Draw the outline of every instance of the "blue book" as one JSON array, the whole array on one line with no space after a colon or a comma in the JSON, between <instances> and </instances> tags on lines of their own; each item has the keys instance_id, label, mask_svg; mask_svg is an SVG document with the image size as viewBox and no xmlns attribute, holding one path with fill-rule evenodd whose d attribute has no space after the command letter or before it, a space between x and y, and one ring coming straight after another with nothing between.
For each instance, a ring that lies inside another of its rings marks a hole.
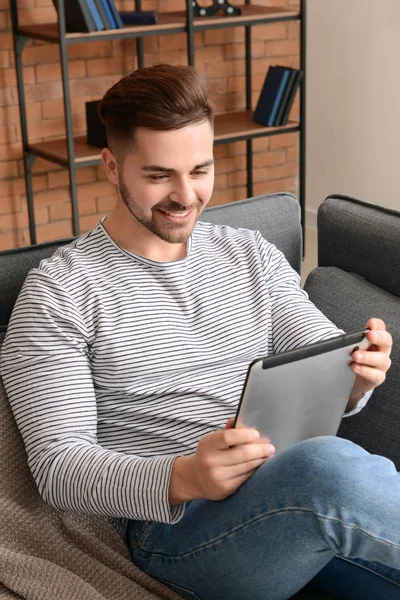
<instances>
[{"instance_id":1,"label":"blue book","mask_svg":"<svg viewBox=\"0 0 400 600\"><path fill-rule=\"evenodd\" d=\"M95 0L96 6L103 22L105 26L105 29L109 30L111 29L115 29L115 27L108 17L103 2L103 0Z\"/></svg>"},{"instance_id":2,"label":"blue book","mask_svg":"<svg viewBox=\"0 0 400 600\"><path fill-rule=\"evenodd\" d=\"M283 79L289 77L289 72L285 67L277 66L271 66L268 70L260 95L253 117L253 120L265 126L270 126L274 122L271 118L271 116L275 117L279 104L276 102L278 95L281 99L285 85L282 85Z\"/></svg>"},{"instance_id":3,"label":"blue book","mask_svg":"<svg viewBox=\"0 0 400 600\"><path fill-rule=\"evenodd\" d=\"M298 89L303 77L303 71L296 71L296 79L292 87L291 86L290 94L285 106L281 120L276 125L285 125L287 124L291 109ZM290 80L289 83L290 86Z\"/></svg>"},{"instance_id":4,"label":"blue book","mask_svg":"<svg viewBox=\"0 0 400 600\"><path fill-rule=\"evenodd\" d=\"M104 10L111 25L112 30L113 29L117 29L118 27L115 19L107 0L99 0L102 5Z\"/></svg>"},{"instance_id":5,"label":"blue book","mask_svg":"<svg viewBox=\"0 0 400 600\"><path fill-rule=\"evenodd\" d=\"M106 29L106 26L101 17L96 5L95 0L86 0L86 3L93 20L97 31L100 31Z\"/></svg>"},{"instance_id":6,"label":"blue book","mask_svg":"<svg viewBox=\"0 0 400 600\"><path fill-rule=\"evenodd\" d=\"M278 88L274 103L268 121L268 126L271 127L275 125L275 119L283 97L287 83L289 79L290 75L290 71L286 68L282 76L281 82Z\"/></svg>"},{"instance_id":7,"label":"blue book","mask_svg":"<svg viewBox=\"0 0 400 600\"><path fill-rule=\"evenodd\" d=\"M104 2L108 4L109 8L113 15L116 22L116 28L122 28L124 27L124 23L123 23L119 13L114 3L114 0L104 0Z\"/></svg>"}]
</instances>

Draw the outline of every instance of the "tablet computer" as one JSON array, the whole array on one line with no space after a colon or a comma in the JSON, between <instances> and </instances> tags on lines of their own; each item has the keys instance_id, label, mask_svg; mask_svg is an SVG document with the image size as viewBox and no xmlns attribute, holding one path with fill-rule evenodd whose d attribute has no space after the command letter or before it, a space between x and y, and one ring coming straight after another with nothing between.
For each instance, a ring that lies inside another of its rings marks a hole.
<instances>
[{"instance_id":1,"label":"tablet computer","mask_svg":"<svg viewBox=\"0 0 400 600\"><path fill-rule=\"evenodd\" d=\"M366 331L343 334L330 339L281 353L254 360L249 367L233 427L243 426L255 428L275 446L277 454L297 442L317 436L336 435L350 396L356 377L350 366L352 362L351 354L357 349L368 349L369 343L365 336Z\"/></svg>"}]
</instances>

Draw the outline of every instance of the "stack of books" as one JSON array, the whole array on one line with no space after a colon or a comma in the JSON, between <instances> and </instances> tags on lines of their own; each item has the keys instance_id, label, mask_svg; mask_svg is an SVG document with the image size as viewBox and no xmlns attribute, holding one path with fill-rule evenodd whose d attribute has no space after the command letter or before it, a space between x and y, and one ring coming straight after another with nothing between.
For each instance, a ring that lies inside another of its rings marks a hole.
<instances>
[{"instance_id":1,"label":"stack of books","mask_svg":"<svg viewBox=\"0 0 400 600\"><path fill-rule=\"evenodd\" d=\"M66 27L66 32L89 32L100 31L110 29L118 29L124 27L124 24L119 13L116 8L113 0L64 0L64 4ZM58 0L52 0L57 10L58 10Z\"/></svg>"},{"instance_id":2,"label":"stack of books","mask_svg":"<svg viewBox=\"0 0 400 600\"><path fill-rule=\"evenodd\" d=\"M303 71L281 66L273 66L268 69L266 77L253 117L254 121L269 127L286 125L288 121L289 116L298 88L303 76Z\"/></svg>"}]
</instances>

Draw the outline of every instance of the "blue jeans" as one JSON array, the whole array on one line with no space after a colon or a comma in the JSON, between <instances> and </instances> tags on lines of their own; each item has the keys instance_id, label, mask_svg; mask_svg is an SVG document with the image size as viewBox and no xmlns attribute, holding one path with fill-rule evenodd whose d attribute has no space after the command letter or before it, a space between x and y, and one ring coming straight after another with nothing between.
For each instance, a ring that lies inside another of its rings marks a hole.
<instances>
[{"instance_id":1,"label":"blue jeans","mask_svg":"<svg viewBox=\"0 0 400 600\"><path fill-rule=\"evenodd\" d=\"M369 600L400 598L400 477L391 461L380 456L372 455L350 441L333 437L320 437L297 444L265 463L231 496L221 501L200 500L187 503L184 516L177 524L172 525L146 521L142 522L132 521L128 531L128 544L134 563L149 575L165 583L184 598L207 600L286 600L312 580L312 585L322 588L335 580L335 575L342 566L346 573L366 575L364 585L360 577L361 592L343 598Z\"/></svg>"}]
</instances>

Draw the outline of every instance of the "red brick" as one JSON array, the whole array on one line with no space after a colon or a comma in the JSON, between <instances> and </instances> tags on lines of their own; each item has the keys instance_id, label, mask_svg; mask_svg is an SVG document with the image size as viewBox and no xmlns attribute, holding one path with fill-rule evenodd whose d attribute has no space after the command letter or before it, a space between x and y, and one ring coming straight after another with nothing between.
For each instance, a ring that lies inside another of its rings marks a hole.
<instances>
[{"instance_id":1,"label":"red brick","mask_svg":"<svg viewBox=\"0 0 400 600\"><path fill-rule=\"evenodd\" d=\"M96 202L97 204L97 213L102 214L100 215L110 212L115 206L117 199L117 194L113 194L113 195L101 197L102 198L97 198Z\"/></svg>"},{"instance_id":2,"label":"red brick","mask_svg":"<svg viewBox=\"0 0 400 600\"><path fill-rule=\"evenodd\" d=\"M209 204L210 206L228 203L243 199L245 199L247 195L247 188L244 186L240 186L240 187L228 189L223 191L218 190L214 191L212 198Z\"/></svg>"},{"instance_id":3,"label":"red brick","mask_svg":"<svg viewBox=\"0 0 400 600\"><path fill-rule=\"evenodd\" d=\"M116 191L116 186L112 184L107 181L102 181L100 182L83 185L79 187L79 198L85 199L88 198L98 198L112 195Z\"/></svg>"},{"instance_id":4,"label":"red brick","mask_svg":"<svg viewBox=\"0 0 400 600\"><path fill-rule=\"evenodd\" d=\"M219 174L215 176L214 189L217 190L221 189L224 190L228 188L228 179L229 175L227 174Z\"/></svg>"},{"instance_id":5,"label":"red brick","mask_svg":"<svg viewBox=\"0 0 400 600\"><path fill-rule=\"evenodd\" d=\"M61 204L70 201L70 194L68 189L64 188L57 188L59 189L47 190L36 193L34 198L35 206L52 206L56 204Z\"/></svg>"},{"instance_id":6,"label":"red brick","mask_svg":"<svg viewBox=\"0 0 400 600\"><path fill-rule=\"evenodd\" d=\"M0 250L12 249L15 248L25 246L30 244L28 228L24 230L16 230L6 233L0 234Z\"/></svg>"},{"instance_id":7,"label":"red brick","mask_svg":"<svg viewBox=\"0 0 400 600\"><path fill-rule=\"evenodd\" d=\"M62 204L54 205L49 207L49 214L51 222L67 220L68 219L72 219L72 205L71 201ZM79 215L82 216L96 214L97 208L95 199L89 199L83 200L79 199L79 192L78 195L78 201Z\"/></svg>"},{"instance_id":8,"label":"red brick","mask_svg":"<svg viewBox=\"0 0 400 600\"><path fill-rule=\"evenodd\" d=\"M219 160L217 164L215 169L217 174L223 173L227 173L236 172L237 170L241 170L246 168L246 158L243 154L238 156L232 157Z\"/></svg>"},{"instance_id":9,"label":"red brick","mask_svg":"<svg viewBox=\"0 0 400 600\"><path fill-rule=\"evenodd\" d=\"M290 56L298 54L299 50L299 44L297 40L283 40L279 41L266 41L268 56Z\"/></svg>"},{"instance_id":10,"label":"red brick","mask_svg":"<svg viewBox=\"0 0 400 600\"><path fill-rule=\"evenodd\" d=\"M93 215L92 215L81 217L79 221L80 225L81 232L84 233L93 229L100 219L100 215L95 214Z\"/></svg>"},{"instance_id":11,"label":"red brick","mask_svg":"<svg viewBox=\"0 0 400 600\"><path fill-rule=\"evenodd\" d=\"M0 218L0 233L5 233L17 229L22 229L28 227L29 223L27 213L18 212L16 213L6 214L2 214Z\"/></svg>"},{"instance_id":12,"label":"red brick","mask_svg":"<svg viewBox=\"0 0 400 600\"><path fill-rule=\"evenodd\" d=\"M0 215L17 213L21 211L21 198L18 194L14 196L5 196L0 199Z\"/></svg>"},{"instance_id":13,"label":"red brick","mask_svg":"<svg viewBox=\"0 0 400 600\"><path fill-rule=\"evenodd\" d=\"M265 153L260 153L254 154L253 159L253 165L255 168L271 166L275 165L279 165L285 162L285 158L286 158L284 150L277 150Z\"/></svg>"},{"instance_id":14,"label":"red brick","mask_svg":"<svg viewBox=\"0 0 400 600\"><path fill-rule=\"evenodd\" d=\"M124 70L128 72L133 71L133 57L128 57L119 57L99 58L101 59L94 58L87 61L87 77L94 77L117 74L122 78Z\"/></svg>"},{"instance_id":15,"label":"red brick","mask_svg":"<svg viewBox=\"0 0 400 600\"><path fill-rule=\"evenodd\" d=\"M16 160L12 161L4 162L0 163L0 180L3 179L10 179L14 178L18 176L18 164Z\"/></svg>"},{"instance_id":16,"label":"red brick","mask_svg":"<svg viewBox=\"0 0 400 600\"><path fill-rule=\"evenodd\" d=\"M268 137L260 137L262 138L258 138L254 139L252 144L253 146L253 152L266 151L269 149L269 142L270 138Z\"/></svg>"},{"instance_id":17,"label":"red brick","mask_svg":"<svg viewBox=\"0 0 400 600\"><path fill-rule=\"evenodd\" d=\"M297 171L297 163L293 162L289 162L291 163L286 163L282 165L272 166L267 168L268 179L282 179L294 175Z\"/></svg>"},{"instance_id":18,"label":"red brick","mask_svg":"<svg viewBox=\"0 0 400 600\"><path fill-rule=\"evenodd\" d=\"M72 236L72 224L70 220L65 220L51 223L37 227L37 239L38 243L56 240Z\"/></svg>"},{"instance_id":19,"label":"red brick","mask_svg":"<svg viewBox=\"0 0 400 600\"><path fill-rule=\"evenodd\" d=\"M263 41L268 40L284 40L288 37L287 24L284 22L278 22L270 24L264 24L258 25L253 27L252 32L252 40L259 40ZM275 1L273 5L276 5Z\"/></svg>"},{"instance_id":20,"label":"red brick","mask_svg":"<svg viewBox=\"0 0 400 600\"><path fill-rule=\"evenodd\" d=\"M299 151L298 147L291 147L286 149L286 160L290 162L299 160Z\"/></svg>"},{"instance_id":21,"label":"red brick","mask_svg":"<svg viewBox=\"0 0 400 600\"><path fill-rule=\"evenodd\" d=\"M269 144L271 150L277 148L285 148L297 145L299 137L298 133L292 132L293 133L282 134L271 136Z\"/></svg>"},{"instance_id":22,"label":"red brick","mask_svg":"<svg viewBox=\"0 0 400 600\"><path fill-rule=\"evenodd\" d=\"M19 142L15 142L13 143L7 143L0 146L0 161L12 160L16 160L22 158L22 144Z\"/></svg>"},{"instance_id":23,"label":"red brick","mask_svg":"<svg viewBox=\"0 0 400 600\"><path fill-rule=\"evenodd\" d=\"M236 171L232 173L228 173L228 183L227 188L235 187L240 186L245 186L247 183L247 171L243 170L239 171Z\"/></svg>"}]
</instances>

